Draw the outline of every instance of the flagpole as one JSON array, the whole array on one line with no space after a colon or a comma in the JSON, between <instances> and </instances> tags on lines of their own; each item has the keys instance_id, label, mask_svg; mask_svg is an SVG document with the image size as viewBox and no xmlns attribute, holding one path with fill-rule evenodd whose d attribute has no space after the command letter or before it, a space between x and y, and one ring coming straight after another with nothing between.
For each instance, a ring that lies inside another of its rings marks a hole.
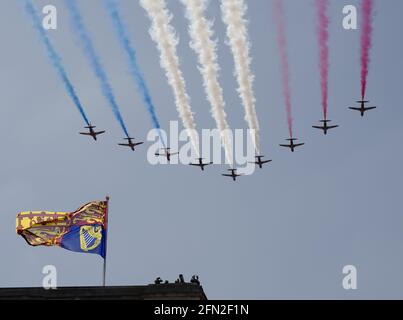
<instances>
[{"instance_id":1,"label":"flagpole","mask_svg":"<svg viewBox=\"0 0 403 320\"><path fill-rule=\"evenodd\" d=\"M106 206L105 225L105 255L103 265L103 287L107 286L106 285L106 268L107 250L107 243L108 225L108 219L109 203L110 197L108 196L106 196Z\"/></svg>"}]
</instances>

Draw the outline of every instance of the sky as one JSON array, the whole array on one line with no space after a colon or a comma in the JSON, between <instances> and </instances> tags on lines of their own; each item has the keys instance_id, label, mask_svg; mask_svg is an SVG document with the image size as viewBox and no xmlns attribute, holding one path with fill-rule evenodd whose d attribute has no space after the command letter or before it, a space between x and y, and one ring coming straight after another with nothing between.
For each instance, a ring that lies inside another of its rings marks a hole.
<instances>
[{"instance_id":1,"label":"sky","mask_svg":"<svg viewBox=\"0 0 403 320\"><path fill-rule=\"evenodd\" d=\"M295 135L307 144L293 154L278 146L288 135L274 22L272 1L247 1L253 72L256 77L254 86L261 132L262 153L274 161L262 170L235 183L220 176L228 167L216 165L204 172L186 165L150 165L146 158L148 142L134 153L117 146L123 136L71 28L67 10L60 0L34 0L37 9L51 3L58 8L58 30L49 32L51 39L62 58L67 71L92 122L108 132L96 143L78 134L84 124L48 59L29 18L18 1L6 0L0 2L0 37L3 41L0 62L1 107L0 116L1 157L0 162L0 242L2 246L0 265L0 287L42 286L44 265L55 265L58 272L58 286L89 286L102 284L102 258L96 255L75 253L56 247L30 247L15 231L15 216L20 211L33 210L72 211L91 200L102 200L110 194L107 276L107 285L147 285L159 277L173 282L182 273L186 279L197 273L209 299L403 299L403 216L401 210L401 186L403 153L400 147L403 131L400 103L403 45L399 32L403 26L401 15L403 4L400 0L375 1L373 46L368 84L368 99L379 108L363 118L347 108L360 97L359 30L345 30L342 26L344 4L360 5L358 0L330 1L330 26L329 118L341 126L326 136L311 128L322 117L314 0L285 0ZM78 1L78 5L110 80L130 133L143 142L152 126L149 117L129 73L125 57L102 3L95 0ZM178 118L172 93L159 62L159 54L149 34L150 21L137 1L120 0L120 4L163 129ZM171 0L167 5L173 15L172 23L180 40L178 51L198 129L215 128L204 92L195 54L189 46L188 24L181 1ZM233 128L245 128L244 113L237 91L233 60L226 39L218 0L210 0L206 15L214 24L220 73L229 125ZM344 290L342 268L353 264L358 270L358 290Z\"/></svg>"}]
</instances>

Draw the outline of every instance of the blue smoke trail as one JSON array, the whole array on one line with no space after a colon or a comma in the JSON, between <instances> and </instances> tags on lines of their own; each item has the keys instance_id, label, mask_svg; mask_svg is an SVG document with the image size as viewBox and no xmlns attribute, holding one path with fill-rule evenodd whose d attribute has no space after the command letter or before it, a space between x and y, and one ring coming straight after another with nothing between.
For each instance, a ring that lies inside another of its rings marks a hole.
<instances>
[{"instance_id":1,"label":"blue smoke trail","mask_svg":"<svg viewBox=\"0 0 403 320\"><path fill-rule=\"evenodd\" d=\"M136 51L131 42L124 22L119 12L118 3L114 0L104 0L105 6L112 20L116 33L123 48L127 55L128 60L130 68L130 73L137 85L139 91L150 115L152 123L154 128L157 129L160 137L160 140L166 149L166 144L161 134L161 128L150 93L143 75L138 64L137 59Z\"/></svg>"},{"instance_id":2,"label":"blue smoke trail","mask_svg":"<svg viewBox=\"0 0 403 320\"><path fill-rule=\"evenodd\" d=\"M90 64L94 71L101 84L101 88L104 95L110 104L115 116L124 132L127 138L129 135L127 129L120 112L119 107L117 103L107 76L104 70L96 53L95 49L91 40L84 25L82 18L80 14L75 0L65 0L65 5L69 10L71 17L72 23L81 41L86 55L90 62Z\"/></svg>"},{"instance_id":3,"label":"blue smoke trail","mask_svg":"<svg viewBox=\"0 0 403 320\"><path fill-rule=\"evenodd\" d=\"M41 24L41 20L35 8L30 0L25 0L25 9L28 14L32 17L34 24L35 29L37 30L44 45L46 49L48 56L64 84L66 89L87 125L89 126L90 122L77 95L73 86L68 77L65 69L62 64L62 60L55 50L50 40L46 31Z\"/></svg>"}]
</instances>

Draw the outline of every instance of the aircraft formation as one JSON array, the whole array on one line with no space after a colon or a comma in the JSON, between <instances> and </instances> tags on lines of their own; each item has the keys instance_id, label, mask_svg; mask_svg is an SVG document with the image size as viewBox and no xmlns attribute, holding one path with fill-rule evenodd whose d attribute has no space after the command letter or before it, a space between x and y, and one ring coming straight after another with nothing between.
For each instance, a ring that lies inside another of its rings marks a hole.
<instances>
[{"instance_id":1,"label":"aircraft formation","mask_svg":"<svg viewBox=\"0 0 403 320\"><path fill-rule=\"evenodd\" d=\"M349 107L350 110L359 111L363 118L366 112L378 108L376 107L364 107L370 101L360 100L356 102L361 105L358 107ZM337 125L328 125L332 120L320 120L321 126L312 126L312 127L323 131L324 135L327 135L328 131L340 127ZM172 152L170 147L160 149L154 156L165 157L169 163L173 155L178 155L180 152ZM299 139L290 137L292 138L286 139L289 143L287 144L280 144L281 147L288 148L294 153L297 148L306 144L304 143L295 143ZM105 131L95 131L95 126L90 125L83 128L90 130L87 132L80 132L80 134L90 136L97 142L97 136L107 132ZM143 142L133 142L134 138L123 138L129 142L125 143L120 143L119 146L129 147L132 151L136 151L135 147L145 143ZM272 162L272 160L264 160L265 155L257 155L254 162L248 162L255 165L262 169L265 164ZM197 158L195 163L190 163L189 166L199 167L203 172L206 167L213 164L213 162L203 162L204 158ZM237 169L228 169L229 174L222 174L222 176L231 178L233 181L237 181L237 178L242 176L242 174L238 174Z\"/></svg>"},{"instance_id":2,"label":"aircraft formation","mask_svg":"<svg viewBox=\"0 0 403 320\"><path fill-rule=\"evenodd\" d=\"M235 75L239 86L238 91L244 110L248 128L256 131L255 161L251 162L261 169L273 160L265 160L260 151L259 125L255 105L255 98L253 90L253 76L251 68L250 46L245 16L247 8L245 0L221 0L222 19L226 27L228 44L234 57ZM213 36L212 25L205 16L207 0L181 0L186 10L193 50L198 57L200 70L207 99L211 106L211 112L218 129L222 132L229 128L224 108L225 104L218 76L219 66ZM150 33L160 53L161 65L165 70L168 82L172 88L178 112L184 126L189 132L196 127L186 89L186 82L182 74L176 48L177 44L173 27L170 23L172 15L167 8L166 0L140 0L140 4L149 16L151 23ZM80 14L76 0L64 0L70 14L74 30L91 67L100 84L101 89L123 131L125 142L117 144L133 151L145 142L135 140L129 134L111 85ZM107 11L111 19L122 48L126 55L130 72L150 116L154 129L161 130L155 106L136 57L136 51L129 38L128 32L116 0L105 0ZM285 27L286 23L283 0L273 0L274 14L281 65L283 89L289 134L286 144L280 144L280 147L289 149L292 153L306 144L295 138L293 129L290 75ZM327 10L329 5L329 0L315 0L318 23L319 68L320 68L323 117L313 128L322 131L324 135L340 126L332 124L328 117L328 108L327 104L329 56L328 42L329 38ZM31 0L25 0L25 10L31 17L49 56L66 89L87 125L83 128L89 132L79 132L79 134L91 137L95 142L106 130L96 131L96 127L89 120L62 63L62 59L56 51L48 35L41 25L40 17ZM369 101L365 100L370 50L372 41L372 16L373 0L362 0L361 67L361 99L356 102L360 105L349 107L350 110L358 111L363 118L367 111L374 110L376 106L367 106ZM156 151L155 156L167 158L168 164L177 153L168 147ZM203 170L214 163L205 161L201 156L189 165ZM229 172L221 175L235 181L242 176L232 164ZM230 154L228 140L223 138L223 148L227 156ZM193 136L188 134L194 148L199 155L198 146Z\"/></svg>"}]
</instances>

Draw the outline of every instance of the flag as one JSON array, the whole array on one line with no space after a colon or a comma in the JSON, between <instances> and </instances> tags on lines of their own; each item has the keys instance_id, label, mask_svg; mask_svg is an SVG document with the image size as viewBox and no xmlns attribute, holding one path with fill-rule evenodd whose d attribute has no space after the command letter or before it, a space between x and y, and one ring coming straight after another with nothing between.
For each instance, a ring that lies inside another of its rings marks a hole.
<instances>
[{"instance_id":1,"label":"flag","mask_svg":"<svg viewBox=\"0 0 403 320\"><path fill-rule=\"evenodd\" d=\"M95 201L84 205L75 211L71 212L28 211L18 213L16 219L16 232L24 238L29 245L34 246L59 246L68 250L77 252L98 254L105 258L106 252L106 230L108 201Z\"/></svg>"}]
</instances>

